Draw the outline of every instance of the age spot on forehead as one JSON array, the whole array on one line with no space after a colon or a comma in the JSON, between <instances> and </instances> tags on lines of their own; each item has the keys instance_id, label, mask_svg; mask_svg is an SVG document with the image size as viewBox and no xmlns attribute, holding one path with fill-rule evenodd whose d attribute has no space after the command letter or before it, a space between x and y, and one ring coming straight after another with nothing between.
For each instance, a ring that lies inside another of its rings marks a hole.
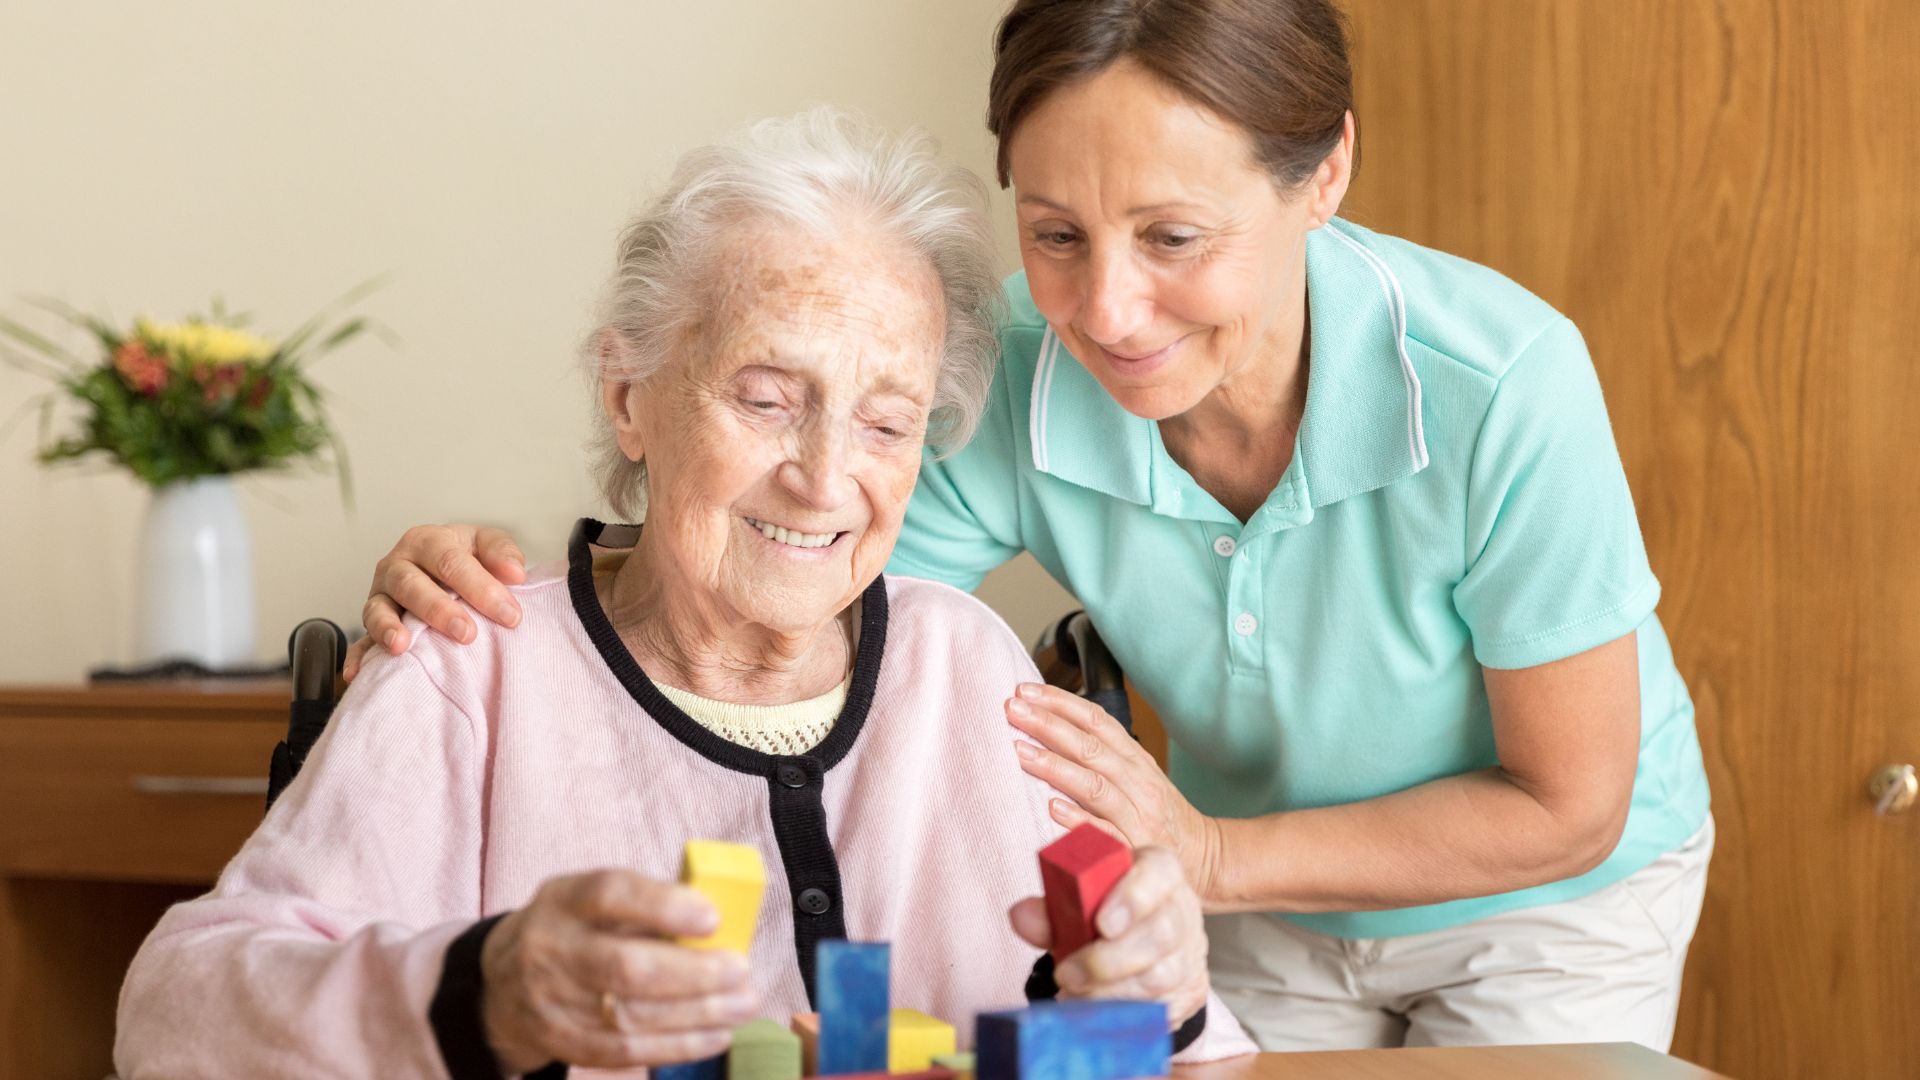
<instances>
[{"instance_id":1,"label":"age spot on forehead","mask_svg":"<svg viewBox=\"0 0 1920 1080\"><path fill-rule=\"evenodd\" d=\"M706 319L718 338L730 337L727 327L760 320L796 328L855 327L871 348L890 356L927 347L921 339L931 334L935 349L943 333L941 284L931 265L891 244L871 242L871 238L838 236L825 240L785 229L772 228L750 232L735 238L737 258L730 267L724 259Z\"/></svg>"}]
</instances>

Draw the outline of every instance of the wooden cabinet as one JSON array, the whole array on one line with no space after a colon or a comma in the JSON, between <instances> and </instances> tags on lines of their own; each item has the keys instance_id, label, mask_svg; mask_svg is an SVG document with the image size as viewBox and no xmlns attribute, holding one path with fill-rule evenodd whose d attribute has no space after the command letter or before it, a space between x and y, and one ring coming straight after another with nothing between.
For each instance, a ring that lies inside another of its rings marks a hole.
<instances>
[{"instance_id":1,"label":"wooden cabinet","mask_svg":"<svg viewBox=\"0 0 1920 1080\"><path fill-rule=\"evenodd\" d=\"M106 687L0 687L0 1079L37 1078L97 1080L110 1071L114 1005L125 968L149 929L168 905L205 891L262 817L269 756L286 728L288 687L270 682L245 684L123 684Z\"/></svg>"}]
</instances>

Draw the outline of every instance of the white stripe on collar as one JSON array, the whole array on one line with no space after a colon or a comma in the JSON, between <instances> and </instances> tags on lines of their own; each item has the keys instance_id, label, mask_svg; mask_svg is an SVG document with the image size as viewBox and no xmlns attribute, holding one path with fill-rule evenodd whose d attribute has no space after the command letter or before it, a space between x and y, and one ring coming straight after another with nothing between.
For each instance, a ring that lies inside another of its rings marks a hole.
<instances>
[{"instance_id":1,"label":"white stripe on collar","mask_svg":"<svg viewBox=\"0 0 1920 1080\"><path fill-rule=\"evenodd\" d=\"M1059 340L1049 326L1044 334L1035 371L1029 411L1033 466L1038 471L1047 473L1049 462L1047 443L1048 417L1052 376L1058 361Z\"/></svg>"},{"instance_id":2,"label":"white stripe on collar","mask_svg":"<svg viewBox=\"0 0 1920 1080\"><path fill-rule=\"evenodd\" d=\"M1383 290L1393 317L1395 342L1407 391L1409 448L1415 470L1424 469L1429 462L1421 413L1422 392L1421 385L1405 348L1406 320L1404 297L1397 277L1383 259L1341 231L1329 221L1324 227L1325 231L1356 251L1373 271Z\"/></svg>"}]
</instances>

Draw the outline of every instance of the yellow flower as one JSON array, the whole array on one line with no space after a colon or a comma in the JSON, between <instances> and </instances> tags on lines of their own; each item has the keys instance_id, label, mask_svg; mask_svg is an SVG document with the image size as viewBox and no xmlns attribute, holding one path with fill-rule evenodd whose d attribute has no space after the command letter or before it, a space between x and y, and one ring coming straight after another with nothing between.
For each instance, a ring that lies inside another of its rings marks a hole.
<instances>
[{"instance_id":1,"label":"yellow flower","mask_svg":"<svg viewBox=\"0 0 1920 1080\"><path fill-rule=\"evenodd\" d=\"M272 342L239 328L199 322L156 324L141 318L135 325L136 336L151 348L163 352L176 363L186 365L206 364L259 363L269 358L277 348Z\"/></svg>"}]
</instances>

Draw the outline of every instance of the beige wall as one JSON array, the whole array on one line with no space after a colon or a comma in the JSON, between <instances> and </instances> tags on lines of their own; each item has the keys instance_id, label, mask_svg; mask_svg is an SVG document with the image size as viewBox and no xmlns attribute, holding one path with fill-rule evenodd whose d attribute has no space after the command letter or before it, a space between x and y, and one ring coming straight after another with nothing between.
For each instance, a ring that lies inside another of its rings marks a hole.
<instances>
[{"instance_id":1,"label":"beige wall","mask_svg":"<svg viewBox=\"0 0 1920 1080\"><path fill-rule=\"evenodd\" d=\"M621 222L682 149L757 118L825 100L862 109L889 125L923 124L960 160L984 174L990 149L981 121L996 0L876 0L712 2L255 4L224 0L145 5L9 0L0 14L0 301L17 315L20 295L49 294L120 316L198 311L215 291L282 331L355 282L386 272L393 282L367 305L403 339L396 349L365 341L332 356L318 372L355 465L359 506L345 513L327 476L259 477L243 482L257 547L262 656L276 652L290 624L311 613L355 621L372 563L410 522L480 519L510 528L536 557L557 555L572 517L599 511L582 469L585 393L569 359ZM0 440L0 563L9 575L0 627L0 681L68 680L95 664L131 658L133 550L146 493L115 471L47 471L33 464L30 421ZM983 591L1026 638L1069 601L1029 560L1002 570ZM41 388L34 379L0 367L0 421Z\"/></svg>"}]
</instances>

